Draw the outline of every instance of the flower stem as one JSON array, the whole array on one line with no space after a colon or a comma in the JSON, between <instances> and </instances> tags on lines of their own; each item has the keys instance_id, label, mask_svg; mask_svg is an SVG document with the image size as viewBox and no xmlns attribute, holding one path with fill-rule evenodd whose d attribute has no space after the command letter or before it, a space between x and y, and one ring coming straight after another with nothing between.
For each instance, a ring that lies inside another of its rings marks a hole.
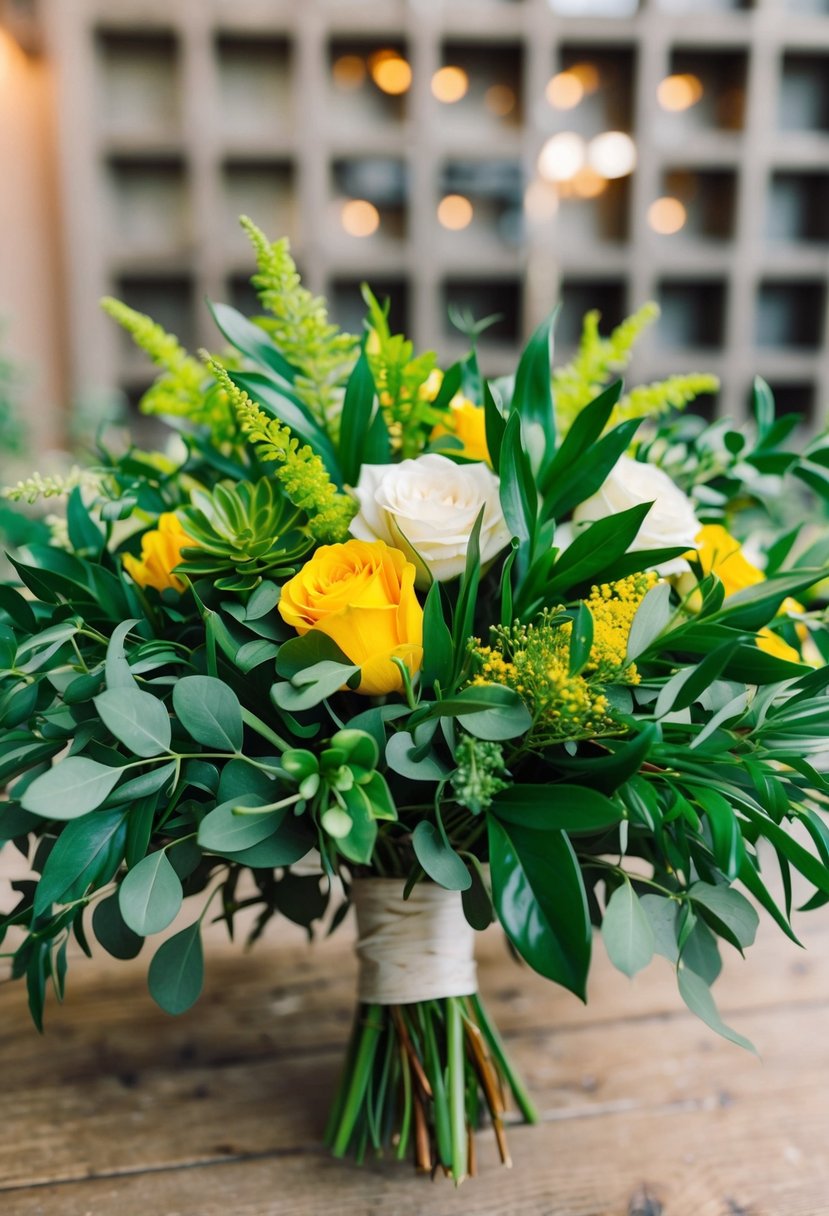
<instances>
[{"instance_id":1,"label":"flower stem","mask_svg":"<svg viewBox=\"0 0 829 1216\"><path fill-rule=\"evenodd\" d=\"M460 1185L468 1172L468 1138L465 1107L464 1031L461 1007L457 997L449 997L446 1002L448 1075L452 1155L452 1175L456 1186Z\"/></svg>"},{"instance_id":2,"label":"flower stem","mask_svg":"<svg viewBox=\"0 0 829 1216\"><path fill-rule=\"evenodd\" d=\"M365 1007L353 1071L345 1099L343 1111L332 1147L332 1152L335 1157L343 1157L347 1151L358 1117L361 1113L364 1098L373 1066L378 1042L382 1028L381 1011L379 1005L370 1005Z\"/></svg>"}]
</instances>

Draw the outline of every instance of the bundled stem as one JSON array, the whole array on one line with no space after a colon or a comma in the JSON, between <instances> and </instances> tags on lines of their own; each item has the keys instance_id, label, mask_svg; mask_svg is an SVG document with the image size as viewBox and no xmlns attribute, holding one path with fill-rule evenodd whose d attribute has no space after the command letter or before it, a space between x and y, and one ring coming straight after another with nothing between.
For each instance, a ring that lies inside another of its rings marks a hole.
<instances>
[{"instance_id":1,"label":"bundled stem","mask_svg":"<svg viewBox=\"0 0 829 1216\"><path fill-rule=\"evenodd\" d=\"M336 1158L351 1154L361 1161L369 1145L378 1155L391 1149L402 1160L411 1149L417 1171L433 1174L439 1167L458 1184L476 1172L474 1134L483 1111L488 1112L503 1165L511 1165L503 1123L509 1093L527 1123L538 1122L537 1112L507 1058L501 1040L477 995L397 1005L359 1004L346 1061L324 1137Z\"/></svg>"}]
</instances>

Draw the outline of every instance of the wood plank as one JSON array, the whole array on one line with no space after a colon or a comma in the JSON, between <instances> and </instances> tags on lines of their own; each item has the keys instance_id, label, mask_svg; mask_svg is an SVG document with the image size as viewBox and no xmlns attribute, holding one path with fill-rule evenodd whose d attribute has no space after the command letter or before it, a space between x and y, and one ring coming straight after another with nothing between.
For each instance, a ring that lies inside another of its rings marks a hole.
<instances>
[{"instance_id":1,"label":"wood plank","mask_svg":"<svg viewBox=\"0 0 829 1216\"><path fill-rule=\"evenodd\" d=\"M6 1086L0 1113L18 1132L0 1143L0 1189L51 1180L215 1162L229 1157L291 1152L305 1155L317 1149L327 1106L339 1069L341 1049L333 1045L296 1047L288 1040L257 1057L220 1060L217 1038L207 1062L187 1053L173 1060L161 1033L135 1020L132 1035L142 1042L142 1065L120 1051L102 1055L97 1025L75 1043L77 1073L53 1070L47 1043L40 1060L40 1083ZM766 1064L713 1036L691 1014L656 1015L617 1022L516 1030L509 1039L513 1059L529 1080L544 1119L556 1123L648 1110L670 1114L685 1110L756 1109L760 1103L782 1109L819 1107L823 1100L823 1079L829 1072L829 1038L821 1032L829 1012L829 999L744 1012L738 1027L755 1040ZM216 1032L209 1004L200 1025L201 1042L210 1041ZM86 1006L88 1018L96 1015L93 999ZM145 1058L154 1043L158 1047L157 1058Z\"/></svg>"},{"instance_id":2,"label":"wood plank","mask_svg":"<svg viewBox=\"0 0 829 1216\"><path fill-rule=\"evenodd\" d=\"M800 1119L779 1107L767 1111L759 1122L754 1108L612 1114L516 1130L511 1139L515 1165L511 1171L499 1167L486 1142L481 1147L481 1175L455 1192L442 1177L434 1183L414 1176L409 1167L371 1163L362 1169L333 1161L317 1152L286 1156L279 1153L253 1160L27 1189L5 1195L3 1210L13 1216L184 1216L302 1216L332 1210L368 1216L462 1216L709 1216L824 1216L827 1211L829 1118L824 1103Z\"/></svg>"}]
</instances>

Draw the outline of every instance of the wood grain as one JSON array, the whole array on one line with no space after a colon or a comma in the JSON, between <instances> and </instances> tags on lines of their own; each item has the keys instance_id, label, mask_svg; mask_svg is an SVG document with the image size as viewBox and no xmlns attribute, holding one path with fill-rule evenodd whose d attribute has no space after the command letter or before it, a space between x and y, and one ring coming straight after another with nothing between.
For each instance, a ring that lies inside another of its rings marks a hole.
<instances>
[{"instance_id":1,"label":"wood grain","mask_svg":"<svg viewBox=\"0 0 829 1216\"><path fill-rule=\"evenodd\" d=\"M823 1216L829 1215L829 1034L829 914L817 913L799 926L807 951L798 951L768 924L747 963L733 955L716 990L723 1016L756 1043L762 1062L712 1036L680 1003L669 966L658 963L630 984L598 952L587 1008L512 963L497 931L484 935L479 952L482 988L543 1113L541 1127L509 1129L516 1168L501 1170L485 1130L479 1137L480 1177L455 1194L447 1184L416 1179L407 1166L373 1163L363 1171L328 1160L318 1141L351 1015L354 974L347 933L308 949L298 933L284 926L248 955L210 931L206 995L189 1015L173 1020L156 1009L145 991L146 959L123 965L101 957L74 965L67 1004L49 1011L47 1035L40 1039L28 1024L23 989L13 984L0 987L1 1114L6 1133L0 1142L0 1211L5 1216L148 1216L290 1216L327 1210L394 1216L426 1212L542 1216Z\"/></svg>"}]
</instances>

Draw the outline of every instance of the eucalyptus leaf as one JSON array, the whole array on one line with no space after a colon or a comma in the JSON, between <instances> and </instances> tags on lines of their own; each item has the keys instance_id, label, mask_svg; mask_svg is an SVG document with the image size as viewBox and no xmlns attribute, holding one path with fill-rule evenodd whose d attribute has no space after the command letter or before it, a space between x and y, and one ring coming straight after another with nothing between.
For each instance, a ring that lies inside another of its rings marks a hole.
<instances>
[{"instance_id":1,"label":"eucalyptus leaf","mask_svg":"<svg viewBox=\"0 0 829 1216\"><path fill-rule=\"evenodd\" d=\"M418 861L427 875L440 886L448 890L465 891L473 884L469 870L463 860L442 836L435 824L427 820L421 820L417 825L412 836L412 845Z\"/></svg>"},{"instance_id":2,"label":"eucalyptus leaf","mask_svg":"<svg viewBox=\"0 0 829 1216\"><path fill-rule=\"evenodd\" d=\"M108 689L94 699L95 706L103 722L115 737L137 756L151 758L169 751L171 740L171 724L167 710L162 702L152 694L133 687L122 686Z\"/></svg>"},{"instance_id":3,"label":"eucalyptus leaf","mask_svg":"<svg viewBox=\"0 0 829 1216\"><path fill-rule=\"evenodd\" d=\"M630 978L649 964L654 954L656 943L651 922L640 904L639 899L630 882L624 881L613 893L608 901L602 924L602 937L609 957L614 966Z\"/></svg>"},{"instance_id":4,"label":"eucalyptus leaf","mask_svg":"<svg viewBox=\"0 0 829 1216\"><path fill-rule=\"evenodd\" d=\"M64 821L78 818L99 807L115 786L122 774L122 769L105 765L86 757L69 757L60 761L34 781L26 790L21 799L23 809L47 819Z\"/></svg>"},{"instance_id":5,"label":"eucalyptus leaf","mask_svg":"<svg viewBox=\"0 0 829 1216\"><path fill-rule=\"evenodd\" d=\"M183 900L182 884L163 849L146 856L127 872L118 891L119 906L124 921L128 928L142 938L162 931L173 921L181 908Z\"/></svg>"},{"instance_id":6,"label":"eucalyptus leaf","mask_svg":"<svg viewBox=\"0 0 829 1216\"><path fill-rule=\"evenodd\" d=\"M148 982L150 993L159 1006L167 1012L176 1015L185 1012L196 1002L202 991L204 979L204 961L199 920L198 921L166 941L159 947L150 964L148 976Z\"/></svg>"},{"instance_id":7,"label":"eucalyptus leaf","mask_svg":"<svg viewBox=\"0 0 829 1216\"><path fill-rule=\"evenodd\" d=\"M234 752L241 751L244 731L241 706L234 692L221 680L210 676L195 675L184 677L177 682L173 691L173 707L180 722L194 740L209 748Z\"/></svg>"}]
</instances>

